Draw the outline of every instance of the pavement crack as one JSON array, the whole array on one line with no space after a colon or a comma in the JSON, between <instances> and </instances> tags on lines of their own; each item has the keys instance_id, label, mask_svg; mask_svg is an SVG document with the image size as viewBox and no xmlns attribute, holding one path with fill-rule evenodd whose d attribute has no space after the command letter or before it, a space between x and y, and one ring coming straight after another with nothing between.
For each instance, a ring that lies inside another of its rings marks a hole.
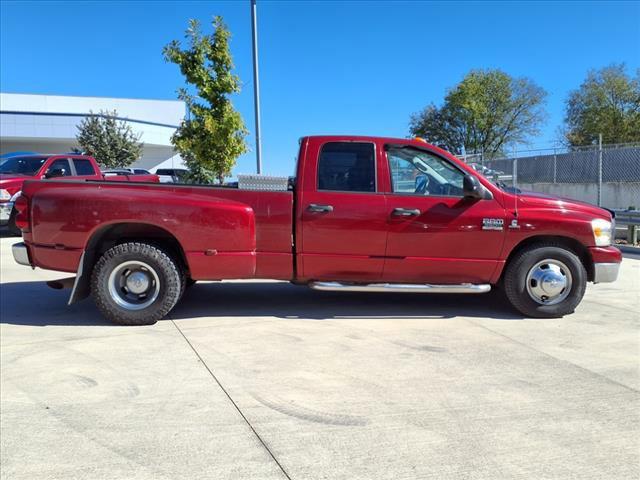
<instances>
[{"instance_id":1,"label":"pavement crack","mask_svg":"<svg viewBox=\"0 0 640 480\"><path fill-rule=\"evenodd\" d=\"M580 370L605 381L636 393L640 393L640 391L632 387L619 382L599 373L574 363L557 357L513 338L483 325L477 323L471 320L467 319L469 323L481 328L501 337L535 352L553 359L558 362L567 364L579 369Z\"/></svg>"},{"instance_id":2,"label":"pavement crack","mask_svg":"<svg viewBox=\"0 0 640 480\"><path fill-rule=\"evenodd\" d=\"M290 476L273 452L254 427L231 396L193 345L186 336L173 319L170 318L170 320L188 345L216 383L226 396L230 402L237 411L241 417L251 430L260 443L287 479L292 480Z\"/></svg>"}]
</instances>

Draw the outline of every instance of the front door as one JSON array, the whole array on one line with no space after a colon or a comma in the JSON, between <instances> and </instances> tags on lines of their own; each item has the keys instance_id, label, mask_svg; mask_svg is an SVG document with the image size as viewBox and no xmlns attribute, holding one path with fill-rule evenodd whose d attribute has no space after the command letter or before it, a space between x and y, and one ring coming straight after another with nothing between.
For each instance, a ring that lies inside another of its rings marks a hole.
<instances>
[{"instance_id":1,"label":"front door","mask_svg":"<svg viewBox=\"0 0 640 480\"><path fill-rule=\"evenodd\" d=\"M300 213L298 219L302 222L301 238L297 238L298 250L298 267L300 276L310 280L338 280L360 282L375 281L381 279L387 233L385 195L379 192L377 181L378 164L381 160L374 142L332 141L319 143L313 138L306 152L305 182L298 206Z\"/></svg>"},{"instance_id":2,"label":"front door","mask_svg":"<svg viewBox=\"0 0 640 480\"><path fill-rule=\"evenodd\" d=\"M386 151L388 173L391 178L391 191L387 195L387 206L388 238L383 276L384 280L392 282L436 283L447 284L488 282L496 268L504 239L504 208L494 199L487 200L465 199L462 191L464 172L452 162L434 152L411 147L387 146Z\"/></svg>"}]
</instances>

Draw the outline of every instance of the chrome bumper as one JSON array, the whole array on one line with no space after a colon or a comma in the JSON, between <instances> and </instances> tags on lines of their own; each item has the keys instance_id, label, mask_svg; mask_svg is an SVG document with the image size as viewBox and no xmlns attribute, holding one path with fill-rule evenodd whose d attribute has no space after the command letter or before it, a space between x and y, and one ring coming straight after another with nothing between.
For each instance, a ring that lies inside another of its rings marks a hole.
<instances>
[{"instance_id":1,"label":"chrome bumper","mask_svg":"<svg viewBox=\"0 0 640 480\"><path fill-rule=\"evenodd\" d=\"M8 222L13 206L13 202L3 202L1 203L0 204L0 225L6 225Z\"/></svg>"},{"instance_id":2,"label":"chrome bumper","mask_svg":"<svg viewBox=\"0 0 640 480\"><path fill-rule=\"evenodd\" d=\"M613 282L617 279L621 263L594 263L594 283L604 283Z\"/></svg>"},{"instance_id":3,"label":"chrome bumper","mask_svg":"<svg viewBox=\"0 0 640 480\"><path fill-rule=\"evenodd\" d=\"M31 263L29 259L29 255L27 246L22 242L12 245L12 252L14 259L18 264L27 266L31 266Z\"/></svg>"}]
</instances>

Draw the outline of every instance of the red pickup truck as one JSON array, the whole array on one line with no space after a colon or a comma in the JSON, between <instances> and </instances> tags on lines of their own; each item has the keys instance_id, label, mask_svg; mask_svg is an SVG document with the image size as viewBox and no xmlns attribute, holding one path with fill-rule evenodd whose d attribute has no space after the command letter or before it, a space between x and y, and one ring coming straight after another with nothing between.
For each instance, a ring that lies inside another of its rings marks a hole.
<instances>
[{"instance_id":1,"label":"red pickup truck","mask_svg":"<svg viewBox=\"0 0 640 480\"><path fill-rule=\"evenodd\" d=\"M34 154L8 157L0 161L0 226L7 225L12 233L19 235L20 231L15 225L15 210L13 206L16 198L20 195L24 181L33 178L42 179L63 178L67 179L74 178L85 180L104 180L125 181L129 180L129 175L103 175L98 164L92 156L64 154L60 155L50 155ZM149 174L147 175L137 175L133 178L137 181L159 182L159 176Z\"/></svg>"},{"instance_id":2,"label":"red pickup truck","mask_svg":"<svg viewBox=\"0 0 640 480\"><path fill-rule=\"evenodd\" d=\"M530 317L557 317L573 312L585 293L586 282L614 282L622 258L619 250L611 246L613 222L610 212L588 204L530 193L526 194L502 189L450 154L418 139L341 136L317 136L301 138L296 175L282 191L259 190L259 181L248 189L225 187L83 181L27 181L16 203L16 224L23 230L24 242L13 246L14 259L21 264L78 274L57 284L73 286L69 304L91 294L102 313L114 322L127 325L156 323L176 305L188 284L200 280L264 278L286 280L320 290L403 292L483 293L498 285L515 308Z\"/></svg>"}]
</instances>

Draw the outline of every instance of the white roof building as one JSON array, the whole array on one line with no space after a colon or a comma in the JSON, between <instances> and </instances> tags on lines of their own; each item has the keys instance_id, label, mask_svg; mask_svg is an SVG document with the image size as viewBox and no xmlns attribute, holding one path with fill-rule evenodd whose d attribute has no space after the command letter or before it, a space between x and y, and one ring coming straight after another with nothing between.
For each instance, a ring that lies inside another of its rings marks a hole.
<instances>
[{"instance_id":1,"label":"white roof building","mask_svg":"<svg viewBox=\"0 0 640 480\"><path fill-rule=\"evenodd\" d=\"M165 168L178 168L183 166L181 159L174 150L170 138L184 117L186 109L183 101L93 97L0 93L0 155L13 152L65 153L78 146L76 141L77 125L91 112L96 114L102 111L117 111L117 116L128 123L144 144L143 154L141 159L134 164L138 167L153 170L161 166Z\"/></svg>"}]
</instances>

